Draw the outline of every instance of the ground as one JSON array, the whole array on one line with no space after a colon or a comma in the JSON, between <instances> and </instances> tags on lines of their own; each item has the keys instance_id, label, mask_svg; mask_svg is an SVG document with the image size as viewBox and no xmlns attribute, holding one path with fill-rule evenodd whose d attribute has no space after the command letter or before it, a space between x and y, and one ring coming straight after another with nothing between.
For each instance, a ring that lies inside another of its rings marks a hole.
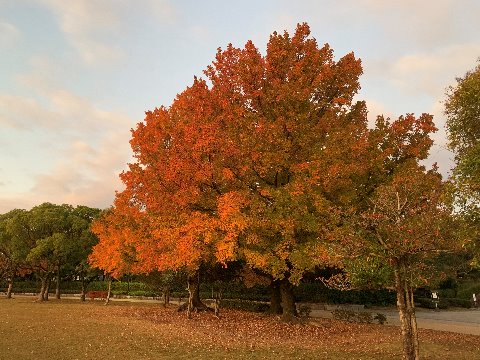
<instances>
[{"instance_id":1,"label":"ground","mask_svg":"<svg viewBox=\"0 0 480 360\"><path fill-rule=\"evenodd\" d=\"M0 359L97 359L101 358L118 359L323 359L393 359L401 357L401 346L399 329L395 326L367 325L345 323L328 319L316 319L303 324L284 324L277 317L223 309L218 319L211 313L194 314L193 319L188 320L184 313L178 313L174 307L164 309L157 304L115 302L105 307L101 301L51 300L47 303L36 303L32 298L19 298L12 300L0 299ZM476 359L480 350L480 336L428 330L420 330L422 359Z\"/></svg>"}]
</instances>

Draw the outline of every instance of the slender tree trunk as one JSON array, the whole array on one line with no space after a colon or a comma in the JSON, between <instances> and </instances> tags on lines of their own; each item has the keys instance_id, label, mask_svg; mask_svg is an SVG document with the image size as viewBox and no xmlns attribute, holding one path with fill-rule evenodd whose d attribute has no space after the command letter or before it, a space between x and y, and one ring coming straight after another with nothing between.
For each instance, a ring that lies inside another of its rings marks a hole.
<instances>
[{"instance_id":1,"label":"slender tree trunk","mask_svg":"<svg viewBox=\"0 0 480 360\"><path fill-rule=\"evenodd\" d=\"M164 308L165 306L166 308L170 301L170 287L168 286L164 286L163 288L163 292Z\"/></svg>"},{"instance_id":2,"label":"slender tree trunk","mask_svg":"<svg viewBox=\"0 0 480 360\"><path fill-rule=\"evenodd\" d=\"M85 301L86 293L86 286L85 281L85 277L82 273L81 278L81 294L80 299L81 301Z\"/></svg>"},{"instance_id":3,"label":"slender tree trunk","mask_svg":"<svg viewBox=\"0 0 480 360\"><path fill-rule=\"evenodd\" d=\"M112 278L110 275L108 282L108 288L107 295L104 305L107 305L109 303L111 295L112 279Z\"/></svg>"},{"instance_id":4,"label":"slender tree trunk","mask_svg":"<svg viewBox=\"0 0 480 360\"><path fill-rule=\"evenodd\" d=\"M39 294L37 300L40 301L44 301L45 299L45 291L47 287L47 280L46 276L42 277L41 276L40 282L41 280L41 285Z\"/></svg>"},{"instance_id":5,"label":"slender tree trunk","mask_svg":"<svg viewBox=\"0 0 480 360\"><path fill-rule=\"evenodd\" d=\"M408 285L407 290L408 288L407 294L408 292L408 300L409 298L408 305L410 314L412 333L413 343L414 349L415 359L419 359L420 358L419 353L419 349L418 330L416 318L413 289L412 286Z\"/></svg>"},{"instance_id":6,"label":"slender tree trunk","mask_svg":"<svg viewBox=\"0 0 480 360\"><path fill-rule=\"evenodd\" d=\"M282 319L285 321L293 321L298 318L298 314L296 308L296 304L294 295L293 290L293 286L288 279L281 279L280 283L281 305L283 310Z\"/></svg>"},{"instance_id":7,"label":"slender tree trunk","mask_svg":"<svg viewBox=\"0 0 480 360\"><path fill-rule=\"evenodd\" d=\"M6 296L7 299L11 299L12 297L13 281L13 277L12 277L8 279L8 285L7 289Z\"/></svg>"},{"instance_id":8,"label":"slender tree trunk","mask_svg":"<svg viewBox=\"0 0 480 360\"><path fill-rule=\"evenodd\" d=\"M414 335L412 327L412 310L410 304L410 298L408 288L405 282L405 275L403 269L397 264L394 269L395 282L397 297L397 307L399 314L403 344L403 360L418 360L418 351L415 350L415 344Z\"/></svg>"},{"instance_id":9,"label":"slender tree trunk","mask_svg":"<svg viewBox=\"0 0 480 360\"><path fill-rule=\"evenodd\" d=\"M51 283L51 279L49 275L48 274L46 282L46 286L44 296L44 300L47 301L49 300L49 294Z\"/></svg>"},{"instance_id":10,"label":"slender tree trunk","mask_svg":"<svg viewBox=\"0 0 480 360\"><path fill-rule=\"evenodd\" d=\"M270 303L270 307L269 311L270 313L279 315L283 312L281 304L281 300L280 285L278 280L272 280L271 284L270 285L271 290Z\"/></svg>"},{"instance_id":11,"label":"slender tree trunk","mask_svg":"<svg viewBox=\"0 0 480 360\"><path fill-rule=\"evenodd\" d=\"M60 299L61 298L60 289L60 266L57 266L56 283L56 288L55 293L56 299Z\"/></svg>"}]
</instances>

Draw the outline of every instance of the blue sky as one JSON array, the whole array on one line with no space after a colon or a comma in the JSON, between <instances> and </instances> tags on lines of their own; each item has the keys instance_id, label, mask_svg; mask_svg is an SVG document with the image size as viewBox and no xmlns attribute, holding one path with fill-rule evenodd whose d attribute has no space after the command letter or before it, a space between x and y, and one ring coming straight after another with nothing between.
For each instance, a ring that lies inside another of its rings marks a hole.
<instances>
[{"instance_id":1,"label":"blue sky","mask_svg":"<svg viewBox=\"0 0 480 360\"><path fill-rule=\"evenodd\" d=\"M303 0L293 1L275 0L211 1L177 0L0 0L0 214L15 208L28 208L44 202L79 204L103 208L111 206L115 191L123 188L117 176L131 159L129 143L131 128L144 119L144 111L167 105L213 60L217 47L225 47L229 43L241 48L249 38L263 51L272 31L293 33L297 23L307 21L319 44L329 43L338 58L351 51L362 60L364 68L358 99L366 99L371 120L380 114L395 117L407 113L432 113L439 129L429 162L437 162L445 176L451 167L451 155L446 149L442 104L446 87L453 84L456 78L474 67L480 54L480 1L428 0Z\"/></svg>"}]
</instances>

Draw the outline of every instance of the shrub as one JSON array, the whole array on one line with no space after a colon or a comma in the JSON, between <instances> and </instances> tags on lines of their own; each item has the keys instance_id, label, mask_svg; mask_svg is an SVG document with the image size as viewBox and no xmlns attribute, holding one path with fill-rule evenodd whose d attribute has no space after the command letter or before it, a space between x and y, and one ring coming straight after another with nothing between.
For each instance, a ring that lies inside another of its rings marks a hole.
<instances>
[{"instance_id":1,"label":"shrub","mask_svg":"<svg viewBox=\"0 0 480 360\"><path fill-rule=\"evenodd\" d=\"M387 319L385 315L381 313L377 313L374 317L374 321L375 320L381 325L383 325L387 323Z\"/></svg>"},{"instance_id":2,"label":"shrub","mask_svg":"<svg viewBox=\"0 0 480 360\"><path fill-rule=\"evenodd\" d=\"M470 300L455 298L446 298L445 301L448 302L448 305L454 307L470 308L472 305L472 301Z\"/></svg>"},{"instance_id":3,"label":"shrub","mask_svg":"<svg viewBox=\"0 0 480 360\"><path fill-rule=\"evenodd\" d=\"M245 300L240 300L226 299L221 301L221 306L225 308L243 310L253 312L264 312L268 311L269 307L269 305L265 303Z\"/></svg>"},{"instance_id":4,"label":"shrub","mask_svg":"<svg viewBox=\"0 0 480 360\"><path fill-rule=\"evenodd\" d=\"M444 298L440 298L437 305L436 304L431 298L427 298L417 297L419 298L415 298L415 306L424 308L433 309L437 308L441 309L445 309L449 307L449 302L445 299Z\"/></svg>"},{"instance_id":5,"label":"shrub","mask_svg":"<svg viewBox=\"0 0 480 360\"><path fill-rule=\"evenodd\" d=\"M480 294L480 285L479 283L475 283L458 291L457 298L468 300L471 300L472 298L472 294L477 294L477 298L478 298L478 294Z\"/></svg>"},{"instance_id":6,"label":"shrub","mask_svg":"<svg viewBox=\"0 0 480 360\"><path fill-rule=\"evenodd\" d=\"M298 309L299 316L302 317L309 317L312 309L311 308L310 306L306 305L300 305Z\"/></svg>"},{"instance_id":7,"label":"shrub","mask_svg":"<svg viewBox=\"0 0 480 360\"><path fill-rule=\"evenodd\" d=\"M361 311L357 312L352 310L346 309L337 309L332 312L333 318L337 320L345 321L349 322L364 323L371 324L375 320L380 324L384 325L387 321L385 314L378 313L374 316L369 312Z\"/></svg>"}]
</instances>

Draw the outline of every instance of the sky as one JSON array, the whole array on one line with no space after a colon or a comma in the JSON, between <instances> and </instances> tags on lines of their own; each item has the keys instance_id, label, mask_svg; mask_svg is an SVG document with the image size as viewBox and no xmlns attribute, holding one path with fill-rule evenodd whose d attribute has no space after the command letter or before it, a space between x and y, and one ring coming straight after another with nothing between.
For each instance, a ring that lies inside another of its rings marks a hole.
<instances>
[{"instance_id":1,"label":"sky","mask_svg":"<svg viewBox=\"0 0 480 360\"><path fill-rule=\"evenodd\" d=\"M240 1L202 0L0 0L0 214L16 208L29 209L44 202L107 208L112 205L115 192L124 189L118 175L133 160L130 145L131 129L144 119L145 111L171 104L177 94L185 89L213 60L217 50L231 44L242 48L249 39L264 53L269 36L273 31L293 33L297 23L307 22L319 45L330 44L337 59L352 51L362 60L364 71L357 100L366 100L370 120L381 114L394 118L407 113L419 115L424 112L432 114L438 128L428 164L437 163L443 175L447 177L452 166L452 156L446 148L443 108L446 88L455 84L455 79L474 68L480 55L480 1L476 0L244 0Z\"/></svg>"}]
</instances>

